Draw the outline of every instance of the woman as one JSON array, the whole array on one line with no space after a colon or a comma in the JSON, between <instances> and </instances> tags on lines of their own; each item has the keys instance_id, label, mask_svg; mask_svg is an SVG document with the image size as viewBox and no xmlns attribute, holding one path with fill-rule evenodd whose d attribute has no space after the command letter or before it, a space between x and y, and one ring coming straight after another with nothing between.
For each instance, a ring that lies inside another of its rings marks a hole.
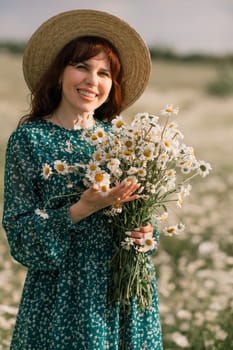
<instances>
[{"instance_id":1,"label":"woman","mask_svg":"<svg viewBox=\"0 0 233 350\"><path fill-rule=\"evenodd\" d=\"M5 193L3 224L7 234L13 258L28 267L28 271L10 350L123 350L162 349L161 333L156 286L152 307L143 312L138 309L137 300L133 300L129 310L116 303L108 305L107 292L111 276L109 262L114 252L113 233L103 209L115 203L136 200L139 185L122 183L110 190L108 196L102 196L96 187L86 189L83 183L84 173L67 172L69 164L87 163L94 151L81 135L84 129L94 130L100 126L108 132L111 127L109 122L124 109L135 101L145 89L150 74L150 57L146 46L140 36L128 24L116 17L103 12L90 10L76 10L63 13L53 17L39 27L28 43L24 56L23 65L25 79L32 93L31 112L21 120L19 126L9 139L6 156ZM148 225L130 233L138 245L146 234L152 234L152 226Z\"/></svg>"}]
</instances>

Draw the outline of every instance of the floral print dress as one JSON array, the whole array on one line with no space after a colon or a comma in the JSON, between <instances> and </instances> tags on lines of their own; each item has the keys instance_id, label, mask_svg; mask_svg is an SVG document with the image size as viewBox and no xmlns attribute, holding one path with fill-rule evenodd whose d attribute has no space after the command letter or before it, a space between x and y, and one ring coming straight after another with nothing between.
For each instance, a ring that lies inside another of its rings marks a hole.
<instances>
[{"instance_id":1,"label":"floral print dress","mask_svg":"<svg viewBox=\"0 0 233 350\"><path fill-rule=\"evenodd\" d=\"M79 173L66 173L59 164L87 163L94 150L82 136L82 130L68 130L45 120L23 124L15 130L9 140L6 153L5 192L3 223L8 239L12 256L19 262L28 268L28 270L10 350L162 350L161 332L156 284L156 279L154 279L154 295L152 308L140 312L135 299L129 309L124 308L117 303L110 306L107 302L107 291L111 274L109 263L114 251L113 234L107 217L100 211L75 224L71 220L68 213L70 205L78 200L77 188L82 192L84 190L82 169ZM108 132L109 125L97 120L93 129L101 126ZM71 184L75 182L77 187L75 191ZM60 175L56 170L60 170Z\"/></svg>"}]
</instances>

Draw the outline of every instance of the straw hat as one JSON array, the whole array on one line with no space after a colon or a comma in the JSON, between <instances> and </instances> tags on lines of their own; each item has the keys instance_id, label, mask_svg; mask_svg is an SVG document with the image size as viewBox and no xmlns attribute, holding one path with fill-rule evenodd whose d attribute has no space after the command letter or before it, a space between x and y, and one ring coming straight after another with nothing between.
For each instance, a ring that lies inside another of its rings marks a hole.
<instances>
[{"instance_id":1,"label":"straw hat","mask_svg":"<svg viewBox=\"0 0 233 350\"><path fill-rule=\"evenodd\" d=\"M147 46L139 34L127 23L121 19L108 13L100 11L82 9L80 10L73 10L61 13L49 19L40 26L31 37L26 47L23 59L23 71L25 80L30 90L33 90L37 83L53 61L58 53L67 43L76 38L84 36L96 36L101 37L109 41L117 49L122 66L125 81L122 87L123 95L123 110L138 99L145 89L149 78L151 67L151 61L149 51Z\"/></svg>"}]
</instances>

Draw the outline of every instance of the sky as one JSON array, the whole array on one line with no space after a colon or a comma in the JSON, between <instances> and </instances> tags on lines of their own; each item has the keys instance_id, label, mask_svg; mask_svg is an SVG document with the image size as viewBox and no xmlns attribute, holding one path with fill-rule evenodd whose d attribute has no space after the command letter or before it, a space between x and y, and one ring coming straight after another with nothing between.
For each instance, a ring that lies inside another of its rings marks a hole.
<instances>
[{"instance_id":1,"label":"sky","mask_svg":"<svg viewBox=\"0 0 233 350\"><path fill-rule=\"evenodd\" d=\"M0 40L7 39L12 39L23 40L28 39L41 23L57 13L73 9L84 8L88 8L106 11L118 16L124 19L140 33L149 46L169 48L178 52L185 53L209 53L218 54L233 53L233 0L112 0L114 1L105 0L0 0Z\"/></svg>"}]
</instances>

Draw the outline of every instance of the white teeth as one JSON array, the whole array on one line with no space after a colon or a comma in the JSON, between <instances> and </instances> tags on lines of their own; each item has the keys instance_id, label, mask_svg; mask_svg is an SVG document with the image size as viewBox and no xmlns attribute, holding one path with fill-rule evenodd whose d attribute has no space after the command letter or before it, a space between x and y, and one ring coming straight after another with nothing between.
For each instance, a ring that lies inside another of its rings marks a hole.
<instances>
[{"instance_id":1,"label":"white teeth","mask_svg":"<svg viewBox=\"0 0 233 350\"><path fill-rule=\"evenodd\" d=\"M78 92L82 95L93 98L97 95L96 94L89 92L88 92L84 90L78 90Z\"/></svg>"}]
</instances>

